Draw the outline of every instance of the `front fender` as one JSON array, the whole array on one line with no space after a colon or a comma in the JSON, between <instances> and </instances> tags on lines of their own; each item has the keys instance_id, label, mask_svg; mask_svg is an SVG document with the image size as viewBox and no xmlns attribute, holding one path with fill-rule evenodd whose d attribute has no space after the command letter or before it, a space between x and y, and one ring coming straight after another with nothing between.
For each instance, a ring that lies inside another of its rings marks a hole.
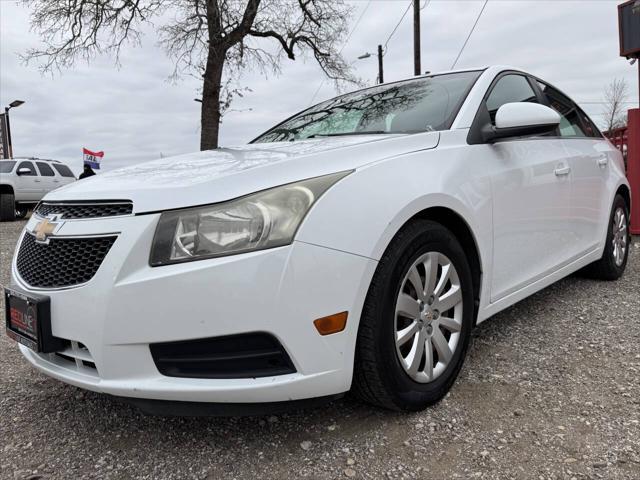
<instances>
[{"instance_id":1,"label":"front fender","mask_svg":"<svg viewBox=\"0 0 640 480\"><path fill-rule=\"evenodd\" d=\"M492 222L491 183L475 162L468 165L462 149L454 148L411 153L360 168L330 189L315 205L298 232L297 240L379 260L392 239L405 223L420 212L433 207L443 207L451 210L460 216L471 229L480 253L483 271L487 271L491 261L491 242Z\"/></svg>"}]
</instances>

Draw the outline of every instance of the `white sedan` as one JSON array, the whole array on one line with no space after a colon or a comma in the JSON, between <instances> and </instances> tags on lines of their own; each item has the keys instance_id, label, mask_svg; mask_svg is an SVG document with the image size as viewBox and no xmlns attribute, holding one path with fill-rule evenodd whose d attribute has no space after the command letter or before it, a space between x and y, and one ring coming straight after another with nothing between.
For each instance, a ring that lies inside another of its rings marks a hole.
<instances>
[{"instance_id":1,"label":"white sedan","mask_svg":"<svg viewBox=\"0 0 640 480\"><path fill-rule=\"evenodd\" d=\"M292 401L309 402L334 398L352 390L371 403L390 409L414 411L435 403L447 393L461 369L475 324L577 270L607 281L622 276L628 257L630 192L621 155L571 99L543 80L508 66L432 74L368 88L320 103L282 122L247 145L201 152L120 169L54 191L41 202L22 233L12 267L12 285L6 289L7 330L29 362L46 374L79 387L128 399L150 412L197 413L241 413L289 408Z\"/></svg>"}]
</instances>

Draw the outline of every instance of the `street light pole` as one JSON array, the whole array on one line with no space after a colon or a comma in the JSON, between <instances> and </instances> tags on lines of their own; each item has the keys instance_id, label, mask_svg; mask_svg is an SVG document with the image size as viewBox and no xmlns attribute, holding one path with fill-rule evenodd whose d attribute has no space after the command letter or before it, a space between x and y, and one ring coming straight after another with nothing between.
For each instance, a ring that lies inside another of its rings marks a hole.
<instances>
[{"instance_id":1,"label":"street light pole","mask_svg":"<svg viewBox=\"0 0 640 480\"><path fill-rule=\"evenodd\" d=\"M5 157L9 159L13 158L11 135L9 116L9 113L10 107L5 107L5 124L7 132L6 131L7 145L7 157Z\"/></svg>"},{"instance_id":2,"label":"street light pole","mask_svg":"<svg viewBox=\"0 0 640 480\"><path fill-rule=\"evenodd\" d=\"M8 154L8 158L13 158L12 142L9 115L9 110L12 108L18 107L26 102L20 100L15 100L8 105L10 106L5 107L5 121L7 132Z\"/></svg>"},{"instance_id":3,"label":"street light pole","mask_svg":"<svg viewBox=\"0 0 640 480\"><path fill-rule=\"evenodd\" d=\"M382 45L378 45L377 55L378 57L378 83L384 83L383 58L384 54L383 53L383 49ZM359 60L370 58L373 55L367 52L362 55L356 58Z\"/></svg>"}]
</instances>

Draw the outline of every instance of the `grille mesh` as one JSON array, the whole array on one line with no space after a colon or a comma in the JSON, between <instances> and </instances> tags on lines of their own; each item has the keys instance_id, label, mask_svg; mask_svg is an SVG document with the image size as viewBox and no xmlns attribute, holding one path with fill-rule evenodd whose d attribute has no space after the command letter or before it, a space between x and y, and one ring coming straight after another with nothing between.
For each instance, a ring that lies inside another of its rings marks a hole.
<instances>
[{"instance_id":1,"label":"grille mesh","mask_svg":"<svg viewBox=\"0 0 640 480\"><path fill-rule=\"evenodd\" d=\"M63 204L49 203L42 203L37 206L36 213L41 216L45 217L50 214L59 214L64 219L100 218L113 216L128 215L132 213L133 208L131 202L105 203L97 203L71 204L67 203Z\"/></svg>"},{"instance_id":2,"label":"grille mesh","mask_svg":"<svg viewBox=\"0 0 640 480\"><path fill-rule=\"evenodd\" d=\"M32 287L43 288L60 288L78 285L88 282L95 274L115 241L116 236L92 238L80 238L50 239L49 245L36 243L34 235L27 233L21 243L16 262L18 272L24 281Z\"/></svg>"}]
</instances>

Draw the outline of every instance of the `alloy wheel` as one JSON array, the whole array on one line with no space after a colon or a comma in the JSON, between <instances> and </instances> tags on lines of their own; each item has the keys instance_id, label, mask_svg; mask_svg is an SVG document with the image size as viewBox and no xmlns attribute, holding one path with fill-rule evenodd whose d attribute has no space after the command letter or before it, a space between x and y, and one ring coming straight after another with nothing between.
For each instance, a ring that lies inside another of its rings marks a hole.
<instances>
[{"instance_id":1,"label":"alloy wheel","mask_svg":"<svg viewBox=\"0 0 640 480\"><path fill-rule=\"evenodd\" d=\"M438 252L429 252L419 257L411 266L403 279L396 303L395 314L395 343L397 356L402 366L411 379L420 383L430 383L443 373L452 359L459 341L462 327L463 311L463 298L459 276L453 264L447 256Z\"/></svg>"},{"instance_id":2,"label":"alloy wheel","mask_svg":"<svg viewBox=\"0 0 640 480\"><path fill-rule=\"evenodd\" d=\"M625 258L628 243L627 222L626 214L623 208L617 208L614 214L612 229L613 239L612 237L613 249L613 255L616 266L621 267Z\"/></svg>"}]
</instances>

